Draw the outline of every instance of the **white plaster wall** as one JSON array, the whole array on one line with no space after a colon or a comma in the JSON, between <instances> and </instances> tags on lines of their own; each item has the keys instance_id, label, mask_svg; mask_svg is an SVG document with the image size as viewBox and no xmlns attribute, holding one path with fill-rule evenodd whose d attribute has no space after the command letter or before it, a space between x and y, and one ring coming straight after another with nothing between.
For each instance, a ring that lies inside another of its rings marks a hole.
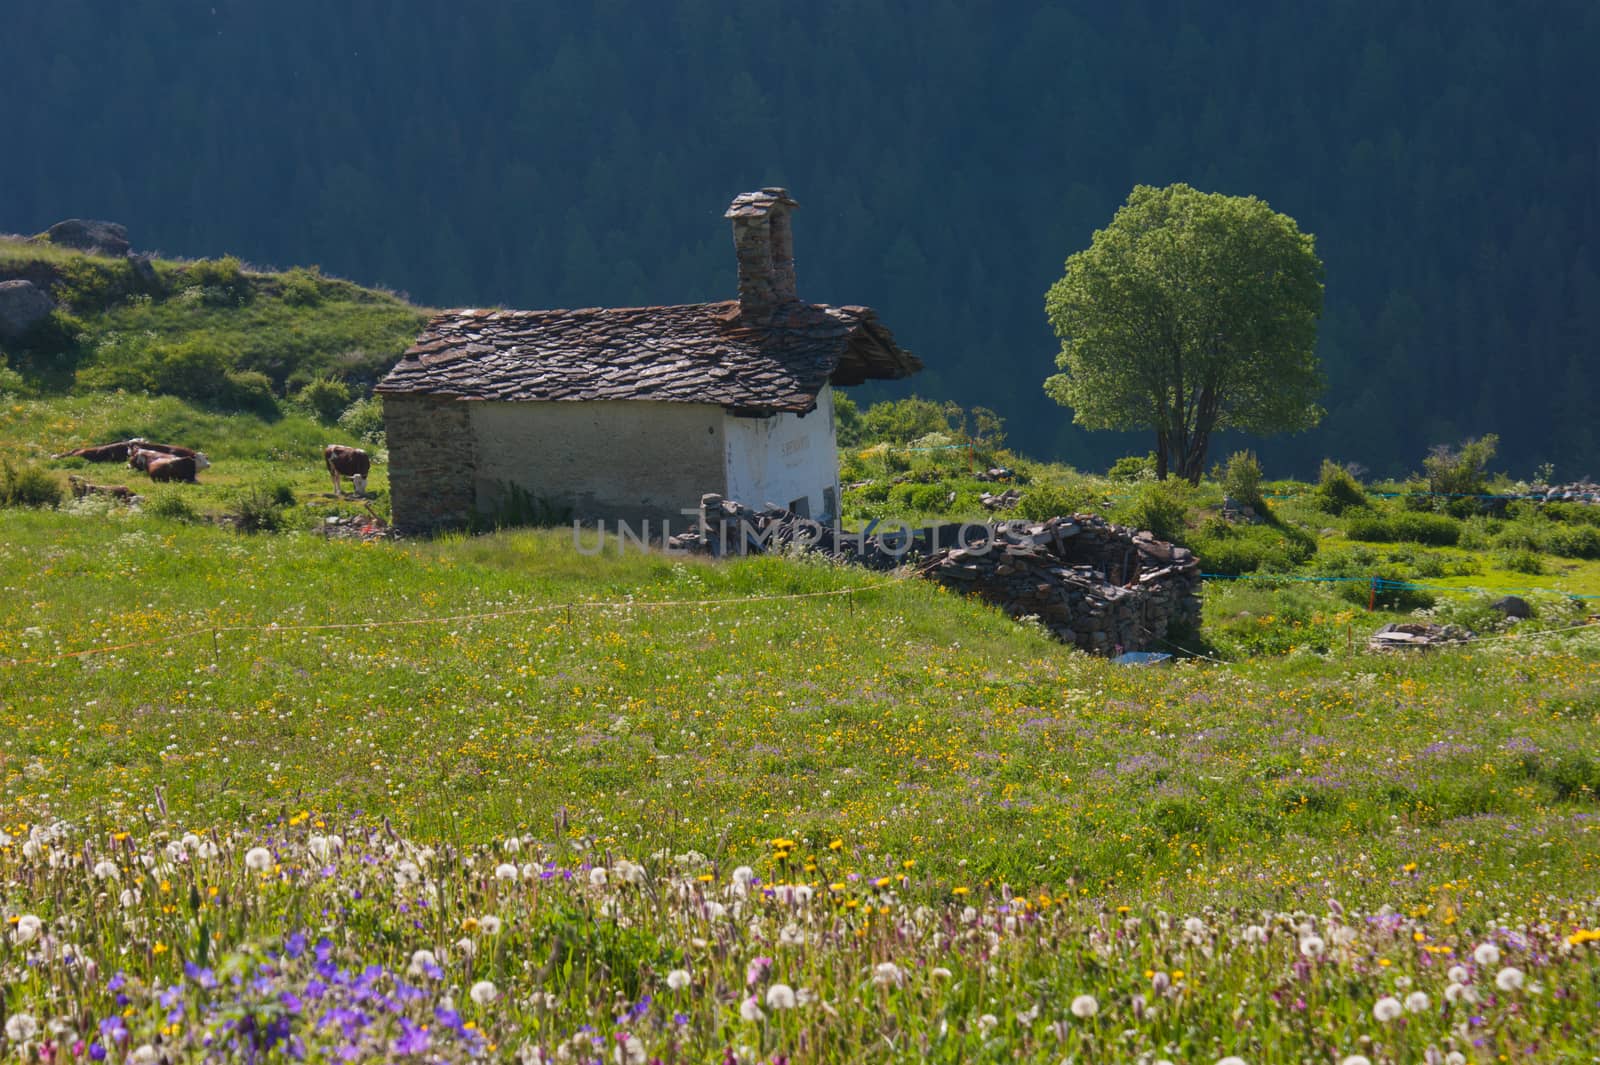
<instances>
[{"instance_id":1,"label":"white plaster wall","mask_svg":"<svg viewBox=\"0 0 1600 1065\"><path fill-rule=\"evenodd\" d=\"M769 502L784 506L802 497L807 499L811 517L822 517L825 512L824 489L830 489L836 509L839 491L832 391L829 385L819 395L816 409L803 416L785 412L763 418L742 418L726 414L724 424L726 447L726 497L759 509Z\"/></svg>"},{"instance_id":2,"label":"white plaster wall","mask_svg":"<svg viewBox=\"0 0 1600 1065\"><path fill-rule=\"evenodd\" d=\"M478 510L491 514L506 481L520 485L535 497L572 508L575 518L637 521L670 519L674 530L683 531L693 522L679 511L698 507L702 493L725 491L724 410L713 404L625 401L599 402L552 401L519 403L486 401L472 404L472 423L476 446L475 495Z\"/></svg>"}]
</instances>

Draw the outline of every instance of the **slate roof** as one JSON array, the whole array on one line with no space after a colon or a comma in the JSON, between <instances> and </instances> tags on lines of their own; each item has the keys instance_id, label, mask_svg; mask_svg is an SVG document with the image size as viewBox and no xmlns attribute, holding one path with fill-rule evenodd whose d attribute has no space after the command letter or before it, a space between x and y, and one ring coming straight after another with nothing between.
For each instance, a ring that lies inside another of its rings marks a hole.
<instances>
[{"instance_id":1,"label":"slate roof","mask_svg":"<svg viewBox=\"0 0 1600 1065\"><path fill-rule=\"evenodd\" d=\"M742 318L738 301L660 307L530 311L456 310L437 315L376 389L385 395L434 395L468 400L547 401L637 400L712 403L740 413L808 412L826 383L847 387L871 379L898 379L922 369L921 360L899 348L871 309L790 303L756 324Z\"/></svg>"}]
</instances>

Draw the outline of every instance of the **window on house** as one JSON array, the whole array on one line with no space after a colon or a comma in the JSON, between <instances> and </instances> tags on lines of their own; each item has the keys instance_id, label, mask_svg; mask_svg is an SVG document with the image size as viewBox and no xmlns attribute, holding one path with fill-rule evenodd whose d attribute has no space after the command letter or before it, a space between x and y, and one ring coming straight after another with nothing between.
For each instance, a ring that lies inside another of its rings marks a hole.
<instances>
[{"instance_id":1,"label":"window on house","mask_svg":"<svg viewBox=\"0 0 1600 1065\"><path fill-rule=\"evenodd\" d=\"M801 517L810 517L809 496L803 496L790 502L787 509Z\"/></svg>"},{"instance_id":2,"label":"window on house","mask_svg":"<svg viewBox=\"0 0 1600 1065\"><path fill-rule=\"evenodd\" d=\"M828 486L823 489L823 516L827 518L834 518L838 516L836 489L832 486Z\"/></svg>"}]
</instances>

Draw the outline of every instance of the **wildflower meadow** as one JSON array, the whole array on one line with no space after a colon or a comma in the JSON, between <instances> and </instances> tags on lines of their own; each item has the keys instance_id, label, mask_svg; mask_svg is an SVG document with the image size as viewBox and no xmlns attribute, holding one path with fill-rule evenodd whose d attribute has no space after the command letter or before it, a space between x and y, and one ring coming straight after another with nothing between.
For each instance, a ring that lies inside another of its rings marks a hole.
<instances>
[{"instance_id":1,"label":"wildflower meadow","mask_svg":"<svg viewBox=\"0 0 1600 1065\"><path fill-rule=\"evenodd\" d=\"M1600 641L1593 630L1522 634L1415 657L1368 655L1356 639L1323 652L1131 669L1066 651L1034 628L915 580L778 557L716 563L652 553L580 555L565 532L526 532L408 544L332 542L304 533L254 537L119 511L94 516L0 511L0 1053L19 1061L204 1061L835 1062L916 1060L1181 1063L1594 1061L1600 1052L1600 769L1592 745L1600 698ZM1244 601L1208 591L1208 619Z\"/></svg>"}]
</instances>

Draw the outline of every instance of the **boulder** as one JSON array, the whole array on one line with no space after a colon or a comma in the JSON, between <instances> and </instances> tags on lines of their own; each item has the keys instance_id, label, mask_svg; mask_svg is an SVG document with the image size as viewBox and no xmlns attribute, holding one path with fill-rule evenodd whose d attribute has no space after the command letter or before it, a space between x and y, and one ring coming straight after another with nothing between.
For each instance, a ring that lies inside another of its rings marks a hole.
<instances>
[{"instance_id":1,"label":"boulder","mask_svg":"<svg viewBox=\"0 0 1600 1065\"><path fill-rule=\"evenodd\" d=\"M11 340L19 338L38 322L49 315L56 305L46 292L32 282L25 280L0 281L0 339Z\"/></svg>"},{"instance_id":2,"label":"boulder","mask_svg":"<svg viewBox=\"0 0 1600 1065\"><path fill-rule=\"evenodd\" d=\"M1532 618L1532 611L1530 604L1523 598L1513 595L1507 595L1492 603L1491 607L1509 618L1524 619Z\"/></svg>"},{"instance_id":3,"label":"boulder","mask_svg":"<svg viewBox=\"0 0 1600 1065\"><path fill-rule=\"evenodd\" d=\"M46 233L47 240L55 244L88 252L117 257L125 256L131 248L125 227L119 224L105 221L77 219L68 219L52 225Z\"/></svg>"},{"instance_id":4,"label":"boulder","mask_svg":"<svg viewBox=\"0 0 1600 1065\"><path fill-rule=\"evenodd\" d=\"M146 295L157 295L162 291L162 285L149 255L145 254L137 254L130 251L126 256L132 273L137 291Z\"/></svg>"}]
</instances>

